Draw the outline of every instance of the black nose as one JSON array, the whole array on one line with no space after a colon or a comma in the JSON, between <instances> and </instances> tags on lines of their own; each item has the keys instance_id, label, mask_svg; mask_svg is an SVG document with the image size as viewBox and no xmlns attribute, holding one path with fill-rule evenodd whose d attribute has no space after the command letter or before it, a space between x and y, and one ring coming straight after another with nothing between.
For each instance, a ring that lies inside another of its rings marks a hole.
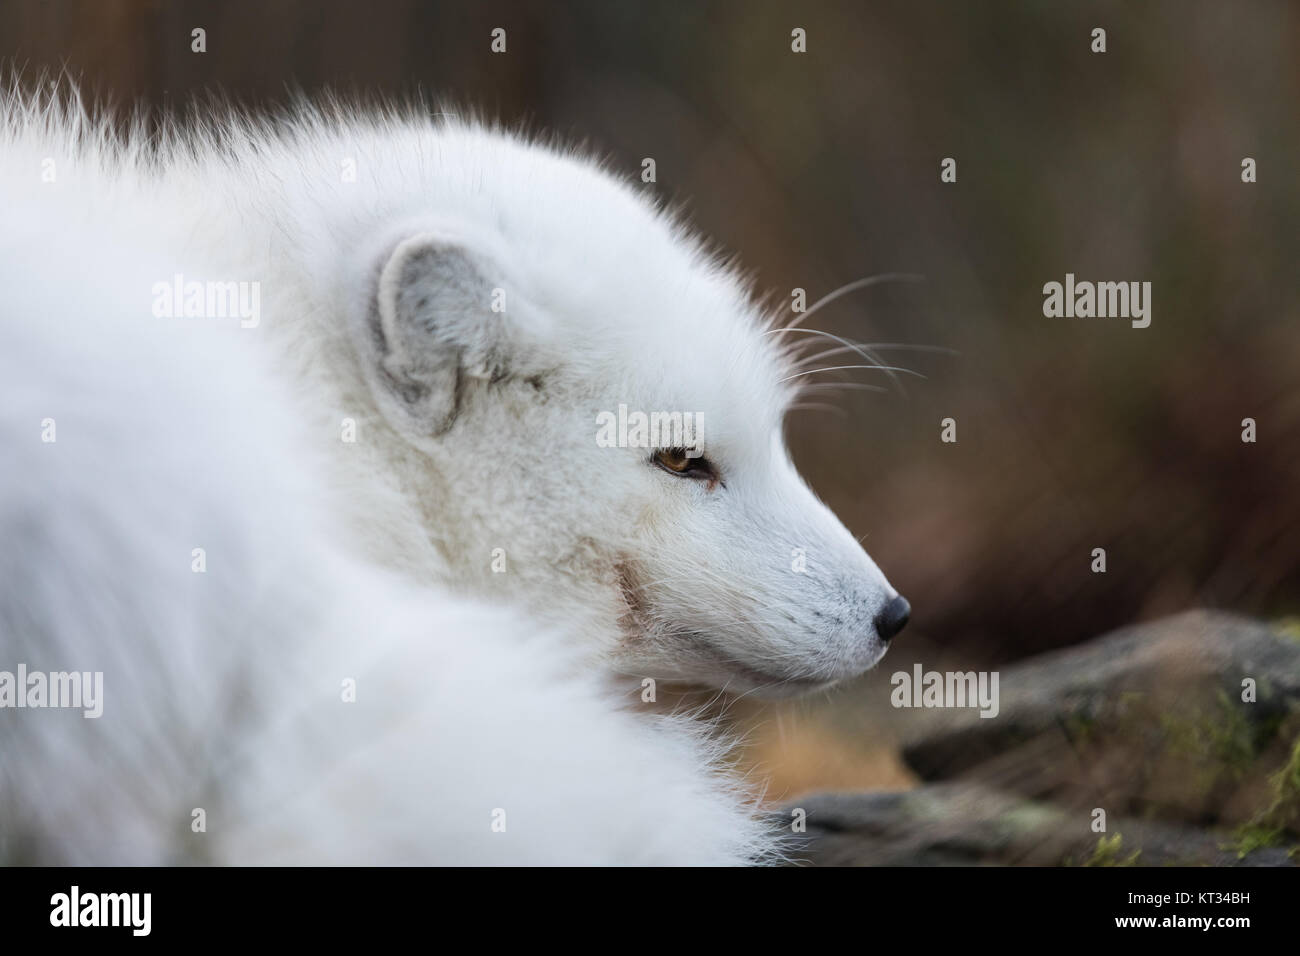
<instances>
[{"instance_id":1,"label":"black nose","mask_svg":"<svg viewBox=\"0 0 1300 956\"><path fill-rule=\"evenodd\" d=\"M891 599L879 613L876 617L874 622L876 630L881 640L888 642L900 632L908 623L910 616L910 604L906 599L899 595Z\"/></svg>"}]
</instances>

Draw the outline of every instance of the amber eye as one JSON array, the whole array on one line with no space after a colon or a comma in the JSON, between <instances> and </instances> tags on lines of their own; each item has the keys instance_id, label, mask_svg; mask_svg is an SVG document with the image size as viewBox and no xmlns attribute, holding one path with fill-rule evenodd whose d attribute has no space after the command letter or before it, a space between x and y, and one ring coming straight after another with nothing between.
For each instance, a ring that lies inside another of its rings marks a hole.
<instances>
[{"instance_id":1,"label":"amber eye","mask_svg":"<svg viewBox=\"0 0 1300 956\"><path fill-rule=\"evenodd\" d=\"M654 462L663 469L677 475L707 478L711 479L715 477L714 471L708 461L702 456L689 457L685 448L676 447L656 450L653 457Z\"/></svg>"},{"instance_id":2,"label":"amber eye","mask_svg":"<svg viewBox=\"0 0 1300 956\"><path fill-rule=\"evenodd\" d=\"M681 448L671 448L669 449L660 449L655 452L655 459L658 464L673 473L684 474L690 471L694 463L694 459L687 457L685 449Z\"/></svg>"}]
</instances>

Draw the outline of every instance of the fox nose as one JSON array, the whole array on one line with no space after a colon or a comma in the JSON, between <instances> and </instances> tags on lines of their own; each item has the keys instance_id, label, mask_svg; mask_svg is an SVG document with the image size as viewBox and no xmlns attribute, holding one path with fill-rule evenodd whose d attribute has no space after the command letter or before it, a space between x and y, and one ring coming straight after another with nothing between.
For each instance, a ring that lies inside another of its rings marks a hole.
<instances>
[{"instance_id":1,"label":"fox nose","mask_svg":"<svg viewBox=\"0 0 1300 956\"><path fill-rule=\"evenodd\" d=\"M910 603L900 595L895 595L877 615L874 622L875 628L881 640L888 642L900 632L908 623L910 616Z\"/></svg>"}]
</instances>

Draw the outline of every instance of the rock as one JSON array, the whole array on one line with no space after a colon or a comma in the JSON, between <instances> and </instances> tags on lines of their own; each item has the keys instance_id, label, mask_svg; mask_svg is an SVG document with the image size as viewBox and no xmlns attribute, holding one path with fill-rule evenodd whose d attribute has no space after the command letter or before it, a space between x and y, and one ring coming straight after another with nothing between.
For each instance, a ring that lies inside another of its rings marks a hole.
<instances>
[{"instance_id":1,"label":"rock","mask_svg":"<svg viewBox=\"0 0 1300 956\"><path fill-rule=\"evenodd\" d=\"M1000 671L1000 712L995 719L980 718L975 710L944 709L921 711L905 730L904 759L924 780L946 779L1053 729L1067 737L1085 735L1107 725L1120 726L1132 723L1126 715L1141 698L1161 699L1177 712L1192 709L1212 709L1221 702L1219 691L1231 701L1240 701L1242 678L1251 677L1257 681L1257 703L1239 707L1240 716L1251 723L1263 723L1300 710L1300 641L1249 619L1221 613L1194 611L1146 624L1126 628L1077 647L1046 654Z\"/></svg>"},{"instance_id":2,"label":"rock","mask_svg":"<svg viewBox=\"0 0 1300 956\"><path fill-rule=\"evenodd\" d=\"M1286 848L1264 848L1242 855L1234 835L1157 822L1121 818L1108 820L1106 834L1092 833L1087 816L1073 815L1053 805L1023 800L972 784L935 784L900 793L818 795L795 803L807 812L807 832L792 853L796 862L827 866L862 865L892 866L1075 865L1286 866L1294 863Z\"/></svg>"},{"instance_id":3,"label":"rock","mask_svg":"<svg viewBox=\"0 0 1300 956\"><path fill-rule=\"evenodd\" d=\"M1047 654L1000 670L998 716L982 719L976 709L907 710L901 723L904 760L928 785L907 792L823 795L794 802L807 811L808 831L797 855L817 864L930 865L986 864L1289 865L1300 842L1300 640L1283 630L1225 613L1193 612L1119 631L1077 647ZM1253 696L1244 692L1243 681L1253 681Z\"/></svg>"}]
</instances>

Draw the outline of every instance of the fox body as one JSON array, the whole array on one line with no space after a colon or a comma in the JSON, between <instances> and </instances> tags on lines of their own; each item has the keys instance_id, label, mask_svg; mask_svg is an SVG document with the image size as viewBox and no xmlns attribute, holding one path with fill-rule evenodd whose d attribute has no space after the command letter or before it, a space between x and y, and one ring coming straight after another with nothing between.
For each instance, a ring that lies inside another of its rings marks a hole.
<instances>
[{"instance_id":1,"label":"fox body","mask_svg":"<svg viewBox=\"0 0 1300 956\"><path fill-rule=\"evenodd\" d=\"M873 562L796 474L781 434L793 388L789 348L742 282L677 221L589 159L484 126L409 112L298 105L271 120L218 111L152 134L85 111L68 90L33 97L12 88L0 99L0 441L0 668L102 673L102 711L0 708L0 860L43 862L747 863L779 857L781 842L754 818L754 796L723 767L725 743L699 720L642 709L632 689L667 681L740 693L795 693L825 687L875 665L907 608ZM687 441L620 428L620 441L601 440L602 423L629 410L699 423Z\"/></svg>"}]
</instances>

